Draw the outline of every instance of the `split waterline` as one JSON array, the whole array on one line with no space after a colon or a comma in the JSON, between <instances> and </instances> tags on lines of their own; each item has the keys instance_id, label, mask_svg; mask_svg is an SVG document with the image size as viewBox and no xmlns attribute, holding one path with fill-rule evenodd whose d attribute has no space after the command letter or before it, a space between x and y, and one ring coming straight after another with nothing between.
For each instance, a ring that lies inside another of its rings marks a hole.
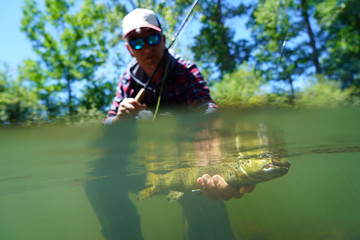
<instances>
[{"instance_id":1,"label":"split waterline","mask_svg":"<svg viewBox=\"0 0 360 240\"><path fill-rule=\"evenodd\" d=\"M288 239L360 239L360 217L357 210L360 199L360 175L357 171L360 167L360 109L342 109L337 110L320 110L296 111L292 110L240 111L227 112L215 117L205 118L188 114L172 117L159 117L155 122L137 121L125 121L118 126L106 127L99 125L83 127L56 126L52 127L0 128L0 239L8 240L33 239L42 240L85 239L89 240L112 239ZM292 164L287 175L257 185L253 193L247 194L241 199L226 202L209 200L198 193L186 193L180 201L170 202L166 199L167 191L142 201L137 200L137 192L144 188L147 172L165 173L178 168L197 167L236 160L247 155L260 152L273 152L284 155Z\"/></svg>"}]
</instances>

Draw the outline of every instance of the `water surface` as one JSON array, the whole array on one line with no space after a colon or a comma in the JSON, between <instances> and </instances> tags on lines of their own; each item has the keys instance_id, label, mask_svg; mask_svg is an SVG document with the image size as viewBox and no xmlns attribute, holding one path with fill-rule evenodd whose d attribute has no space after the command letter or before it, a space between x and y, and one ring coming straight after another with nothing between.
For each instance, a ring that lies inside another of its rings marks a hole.
<instances>
[{"instance_id":1,"label":"water surface","mask_svg":"<svg viewBox=\"0 0 360 240\"><path fill-rule=\"evenodd\" d=\"M294 111L235 111L222 114L216 119L205 119L185 114L179 117L162 117L153 122L124 122L115 127L105 128L101 125L88 127L48 127L0 129L0 240L37 239L95 239L162 239L356 239L360 239L358 204L360 200L360 176L358 172L360 165L360 109L344 109L339 110ZM156 195L147 200L138 201L135 194L144 187L145 176L147 172L165 173L174 169L188 167L198 167L239 159L243 154L269 151L283 153L292 165L287 175L267 182L258 184L253 193L247 194L241 199L226 202L209 200L197 193L187 193L182 200L172 203L167 201L165 193Z\"/></svg>"}]
</instances>

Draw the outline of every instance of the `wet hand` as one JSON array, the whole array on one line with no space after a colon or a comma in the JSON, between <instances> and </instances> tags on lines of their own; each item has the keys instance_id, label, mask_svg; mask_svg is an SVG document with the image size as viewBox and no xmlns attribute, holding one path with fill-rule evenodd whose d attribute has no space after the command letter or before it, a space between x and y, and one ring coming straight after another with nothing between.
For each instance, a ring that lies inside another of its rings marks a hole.
<instances>
[{"instance_id":1,"label":"wet hand","mask_svg":"<svg viewBox=\"0 0 360 240\"><path fill-rule=\"evenodd\" d=\"M219 199L225 200L226 201L234 198L240 199L245 193L249 193L253 191L256 185L255 184L253 185L243 186L238 189L228 184L222 177L218 175L214 175L213 177L207 174L206 174L196 180L199 186L202 193L209 198L214 200Z\"/></svg>"},{"instance_id":2,"label":"wet hand","mask_svg":"<svg viewBox=\"0 0 360 240\"><path fill-rule=\"evenodd\" d=\"M117 114L113 121L114 122L116 122L120 119L118 118L128 117L132 117L138 114L138 112L145 109L146 108L146 104L142 104L133 98L125 98L119 105Z\"/></svg>"}]
</instances>

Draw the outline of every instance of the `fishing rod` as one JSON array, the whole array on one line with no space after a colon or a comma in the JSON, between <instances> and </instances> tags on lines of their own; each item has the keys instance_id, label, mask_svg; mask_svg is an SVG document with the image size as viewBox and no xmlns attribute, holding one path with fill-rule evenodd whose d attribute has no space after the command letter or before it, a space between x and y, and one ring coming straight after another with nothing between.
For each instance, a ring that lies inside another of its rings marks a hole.
<instances>
[{"instance_id":1,"label":"fishing rod","mask_svg":"<svg viewBox=\"0 0 360 240\"><path fill-rule=\"evenodd\" d=\"M178 37L180 33L192 12L193 12L193 10L197 4L199 0L195 0L192 5L188 13L182 22L178 30L172 39L172 41L169 46L168 49L170 49L173 45ZM148 85L151 81L155 74L159 68L163 59L161 59L154 71L147 81L144 87L140 89L140 90L136 96L135 99L136 100L139 102L144 98L146 89ZM163 82L165 79L165 75L163 78ZM168 63L167 66L168 68ZM160 94L161 96L161 93Z\"/></svg>"},{"instance_id":2,"label":"fishing rod","mask_svg":"<svg viewBox=\"0 0 360 240\"><path fill-rule=\"evenodd\" d=\"M277 60L275 68L278 74L279 74L279 64L283 57L285 50L285 46L287 42L288 38L289 30L291 25L289 24L286 29L285 33L285 37L280 50L280 54L278 59ZM285 9L284 5L283 7L283 2L280 0L279 3L278 9L278 13L281 11L281 9ZM276 17L276 25L278 25L278 21L280 15L281 18L281 16L280 14L277 14Z\"/></svg>"},{"instance_id":3,"label":"fishing rod","mask_svg":"<svg viewBox=\"0 0 360 240\"><path fill-rule=\"evenodd\" d=\"M288 35L290 26L288 26L286 31L286 35L284 40L280 51L280 55L277 61L276 66L277 71L279 68L279 63L283 56L284 52L285 46L287 42Z\"/></svg>"}]
</instances>

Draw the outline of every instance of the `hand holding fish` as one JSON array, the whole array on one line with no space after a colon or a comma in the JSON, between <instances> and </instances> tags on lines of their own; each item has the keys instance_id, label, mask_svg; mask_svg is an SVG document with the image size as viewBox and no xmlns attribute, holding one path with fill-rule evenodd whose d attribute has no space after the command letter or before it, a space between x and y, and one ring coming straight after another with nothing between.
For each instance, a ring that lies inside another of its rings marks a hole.
<instances>
[{"instance_id":1,"label":"hand holding fish","mask_svg":"<svg viewBox=\"0 0 360 240\"><path fill-rule=\"evenodd\" d=\"M170 190L168 197L170 201L178 200L185 192L191 192L200 189L207 196L212 199L219 199L228 200L232 198L239 198L245 193L251 192L257 183L264 182L282 176L288 172L290 164L285 158L277 156L272 153L263 153L244 159L240 158L236 161L216 164L202 167L193 167L176 169L164 174L157 174L149 172L146 179L145 188L139 192L138 199L143 200L148 198L167 189Z\"/></svg>"},{"instance_id":2,"label":"hand holding fish","mask_svg":"<svg viewBox=\"0 0 360 240\"><path fill-rule=\"evenodd\" d=\"M234 198L238 199L242 197L244 193L249 193L253 191L256 185L257 184L245 185L247 186L242 186L238 189L228 184L221 176L215 174L212 178L209 174L204 174L203 176L198 178L197 181L198 184L202 193L209 198L214 200L219 199L225 200L226 201L231 199Z\"/></svg>"}]
</instances>

